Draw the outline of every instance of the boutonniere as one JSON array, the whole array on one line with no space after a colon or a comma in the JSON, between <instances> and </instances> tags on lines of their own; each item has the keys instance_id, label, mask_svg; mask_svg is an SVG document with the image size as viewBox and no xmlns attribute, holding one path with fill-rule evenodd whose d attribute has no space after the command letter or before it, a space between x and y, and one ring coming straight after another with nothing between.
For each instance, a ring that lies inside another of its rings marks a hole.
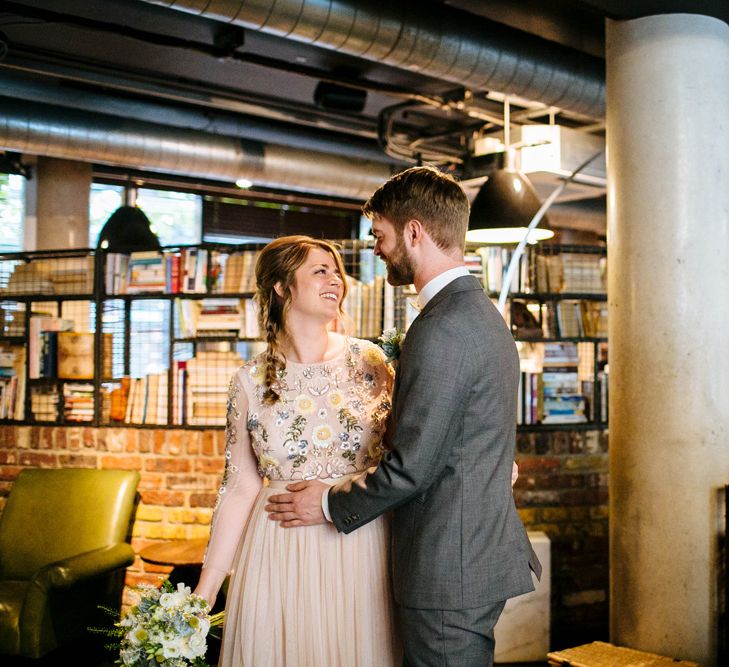
<instances>
[{"instance_id":1,"label":"boutonniere","mask_svg":"<svg viewBox=\"0 0 729 667\"><path fill-rule=\"evenodd\" d=\"M383 331L378 338L378 346L382 349L386 356L386 361L393 364L398 361L400 354L403 341L405 337L405 332L399 329L392 328Z\"/></svg>"}]
</instances>

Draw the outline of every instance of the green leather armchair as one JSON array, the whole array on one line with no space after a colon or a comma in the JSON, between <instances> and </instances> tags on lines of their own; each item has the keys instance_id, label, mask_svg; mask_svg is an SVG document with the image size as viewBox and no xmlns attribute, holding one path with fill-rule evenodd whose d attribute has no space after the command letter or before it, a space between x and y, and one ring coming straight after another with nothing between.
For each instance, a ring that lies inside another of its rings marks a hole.
<instances>
[{"instance_id":1,"label":"green leather armchair","mask_svg":"<svg viewBox=\"0 0 729 667\"><path fill-rule=\"evenodd\" d=\"M89 636L88 626L110 625L112 619L99 613L99 605L120 609L126 567L134 562L134 552L129 542L140 473L130 471L85 469L23 469L14 483L0 520L0 663L4 663L1 654L39 658L61 646Z\"/></svg>"}]
</instances>

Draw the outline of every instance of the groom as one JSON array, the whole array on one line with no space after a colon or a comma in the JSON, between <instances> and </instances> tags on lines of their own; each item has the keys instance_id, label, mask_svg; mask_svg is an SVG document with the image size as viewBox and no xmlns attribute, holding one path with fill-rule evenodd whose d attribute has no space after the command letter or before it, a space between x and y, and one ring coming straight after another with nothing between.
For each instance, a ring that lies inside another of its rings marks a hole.
<instances>
[{"instance_id":1,"label":"groom","mask_svg":"<svg viewBox=\"0 0 729 667\"><path fill-rule=\"evenodd\" d=\"M403 342L393 393L391 450L362 484L351 484L337 491L318 481L293 483L286 488L294 492L270 497L268 509L286 528L332 521L340 532L350 533L388 510L394 510L392 530L393 582L399 628L408 662L413 666L492 665L494 647L493 630L507 599L534 590L530 568L540 577L541 569L516 510L511 489L512 464L514 455L519 364L515 343L505 323L476 278L469 275L463 261L470 203L457 181L430 167L413 167L391 178L374 193L362 210L372 223L376 254L386 262L388 282L393 285L415 284L422 310L411 325Z\"/></svg>"}]
</instances>

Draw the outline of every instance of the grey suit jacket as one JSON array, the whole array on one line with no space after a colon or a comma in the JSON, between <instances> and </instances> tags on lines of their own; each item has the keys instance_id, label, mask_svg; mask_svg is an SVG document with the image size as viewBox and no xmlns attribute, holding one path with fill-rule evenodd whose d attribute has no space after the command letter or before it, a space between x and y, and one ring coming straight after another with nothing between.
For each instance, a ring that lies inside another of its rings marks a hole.
<instances>
[{"instance_id":1,"label":"grey suit jacket","mask_svg":"<svg viewBox=\"0 0 729 667\"><path fill-rule=\"evenodd\" d=\"M350 490L330 493L329 507L333 521L340 532L348 533L393 508L392 547L394 597L400 605L424 609L465 609L483 606L534 590L530 568L540 577L541 567L532 549L514 503L510 484L515 444L519 360L514 341L501 316L475 278L466 275L451 282L431 299L409 328L401 352L393 394L393 422L392 451L385 455L375 473L367 477L366 490L354 484Z\"/></svg>"}]
</instances>

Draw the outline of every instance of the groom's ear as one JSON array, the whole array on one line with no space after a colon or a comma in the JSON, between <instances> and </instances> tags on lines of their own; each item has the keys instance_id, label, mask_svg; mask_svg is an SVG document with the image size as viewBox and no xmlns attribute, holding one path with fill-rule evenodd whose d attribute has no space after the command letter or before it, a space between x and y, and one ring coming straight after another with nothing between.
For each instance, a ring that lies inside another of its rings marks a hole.
<instances>
[{"instance_id":1,"label":"groom's ear","mask_svg":"<svg viewBox=\"0 0 729 667\"><path fill-rule=\"evenodd\" d=\"M416 245L422 241L425 231L421 222L416 219L411 219L404 225L404 232L405 238L409 243L411 245Z\"/></svg>"}]
</instances>

